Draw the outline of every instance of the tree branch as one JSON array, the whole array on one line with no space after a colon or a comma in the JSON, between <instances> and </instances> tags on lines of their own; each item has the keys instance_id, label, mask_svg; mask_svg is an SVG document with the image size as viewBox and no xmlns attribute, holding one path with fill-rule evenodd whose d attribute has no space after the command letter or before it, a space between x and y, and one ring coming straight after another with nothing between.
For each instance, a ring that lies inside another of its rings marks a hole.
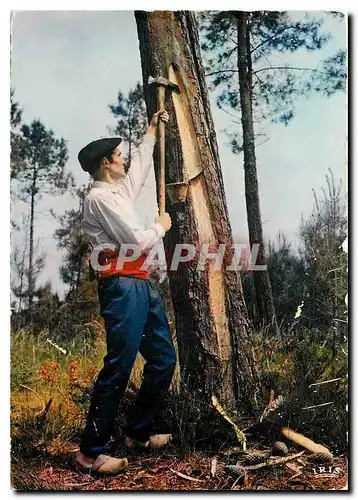
<instances>
[{"instance_id":1,"label":"tree branch","mask_svg":"<svg viewBox=\"0 0 358 500\"><path fill-rule=\"evenodd\" d=\"M235 28L231 28L231 29L227 34L227 38L235 45L235 49L237 47L237 43L236 39L231 37L231 35L235 34L236 30ZM231 56L231 53L230 54Z\"/></svg>"},{"instance_id":2,"label":"tree branch","mask_svg":"<svg viewBox=\"0 0 358 500\"><path fill-rule=\"evenodd\" d=\"M255 47L251 50L251 54L265 44L272 40L277 36L281 34L286 30L293 27L292 26L292 25L284 27L282 30L281 30L275 34L270 37L266 38L263 42L260 43Z\"/></svg>"},{"instance_id":3,"label":"tree branch","mask_svg":"<svg viewBox=\"0 0 358 500\"><path fill-rule=\"evenodd\" d=\"M230 58L233 53L237 48L237 44L233 41L233 43L235 43L234 47L232 48L228 54L228 55L225 56L226 61L227 60L230 59Z\"/></svg>"},{"instance_id":4,"label":"tree branch","mask_svg":"<svg viewBox=\"0 0 358 500\"><path fill-rule=\"evenodd\" d=\"M240 119L240 117L236 116L232 113L231 113L221 105L218 105L219 109L223 111L227 114L235 119L234 121L233 119L234 123L240 124L240 122L236 121Z\"/></svg>"},{"instance_id":5,"label":"tree branch","mask_svg":"<svg viewBox=\"0 0 358 500\"><path fill-rule=\"evenodd\" d=\"M265 467L273 466L282 464L295 459L301 456L305 453L305 450L302 451L290 456L277 459L270 459L265 462L260 463L256 465L246 466L242 468L246 471L250 471L259 469Z\"/></svg>"},{"instance_id":6,"label":"tree branch","mask_svg":"<svg viewBox=\"0 0 358 500\"><path fill-rule=\"evenodd\" d=\"M268 87L258 76L254 71L253 73L257 79L264 88L268 88ZM279 108L281 107L281 105L278 100L275 94L273 94L273 96ZM253 87L254 89L254 86L257 84L254 84Z\"/></svg>"},{"instance_id":7,"label":"tree branch","mask_svg":"<svg viewBox=\"0 0 358 500\"><path fill-rule=\"evenodd\" d=\"M270 70L291 70L306 71L310 71L317 72L323 74L329 74L329 72L324 72L316 69L308 68L291 67L281 66L272 66L270 67L262 68L252 72L255 74L255 75L260 72Z\"/></svg>"},{"instance_id":8,"label":"tree branch","mask_svg":"<svg viewBox=\"0 0 358 500\"><path fill-rule=\"evenodd\" d=\"M216 74L232 72L230 73L238 73L238 70L232 70L228 69L226 70L222 70L209 73L207 73L206 72L205 77L207 76L211 76Z\"/></svg>"}]
</instances>

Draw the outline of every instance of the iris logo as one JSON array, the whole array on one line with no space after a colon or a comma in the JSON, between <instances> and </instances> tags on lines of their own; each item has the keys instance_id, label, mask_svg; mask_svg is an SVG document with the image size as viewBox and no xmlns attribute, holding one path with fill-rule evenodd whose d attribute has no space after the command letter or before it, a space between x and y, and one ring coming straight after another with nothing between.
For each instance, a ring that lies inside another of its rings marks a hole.
<instances>
[{"instance_id":1,"label":"iris logo","mask_svg":"<svg viewBox=\"0 0 358 500\"><path fill-rule=\"evenodd\" d=\"M343 471L340 467L326 466L319 466L317 467L313 467L312 470L315 476L316 475L338 475L343 473Z\"/></svg>"}]
</instances>

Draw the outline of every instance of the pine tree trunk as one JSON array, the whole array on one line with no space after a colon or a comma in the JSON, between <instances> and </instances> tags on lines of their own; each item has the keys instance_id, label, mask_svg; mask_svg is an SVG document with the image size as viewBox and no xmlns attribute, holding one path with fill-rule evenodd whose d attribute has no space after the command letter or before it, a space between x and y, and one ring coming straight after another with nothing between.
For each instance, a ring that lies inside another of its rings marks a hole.
<instances>
[{"instance_id":1,"label":"pine tree trunk","mask_svg":"<svg viewBox=\"0 0 358 500\"><path fill-rule=\"evenodd\" d=\"M259 266L266 265L265 252L261 219L256 163L252 106L252 74L250 50L247 12L238 12L237 19L238 59L239 87L242 121L245 182L245 194L250 247L258 244L258 252L255 264ZM253 277L260 326L269 326L271 333L279 334L274 303L268 270L253 270Z\"/></svg>"},{"instance_id":2,"label":"pine tree trunk","mask_svg":"<svg viewBox=\"0 0 358 500\"><path fill-rule=\"evenodd\" d=\"M27 227L29 219L27 218L25 229L25 239L23 252L20 271L20 275L19 298L18 313L20 313L22 309L23 288L24 288L25 267L26 255L28 238Z\"/></svg>"},{"instance_id":3,"label":"pine tree trunk","mask_svg":"<svg viewBox=\"0 0 358 500\"><path fill-rule=\"evenodd\" d=\"M80 292L81 283L81 279L83 266L83 256L82 245L81 246L81 251L78 251L77 274L76 281L76 299L79 294ZM79 213L79 219L81 219L81 215L83 212L84 199L80 196L78 215ZM81 231L78 227L77 230L79 232ZM82 239L81 242L82 243Z\"/></svg>"},{"instance_id":4,"label":"pine tree trunk","mask_svg":"<svg viewBox=\"0 0 358 500\"><path fill-rule=\"evenodd\" d=\"M34 235L34 209L35 205L36 183L36 168L34 165L33 170L33 177L31 189L31 198L30 221L30 227L29 250L29 259L28 282L28 295L29 293L28 301L30 321L32 324L33 304L34 285L33 274L33 257Z\"/></svg>"},{"instance_id":5,"label":"pine tree trunk","mask_svg":"<svg viewBox=\"0 0 358 500\"><path fill-rule=\"evenodd\" d=\"M23 286L25 270L26 249L26 246L25 245L23 252L22 260L21 265L20 277L19 296L19 301L18 312L20 312L22 307L22 302Z\"/></svg>"},{"instance_id":6,"label":"pine tree trunk","mask_svg":"<svg viewBox=\"0 0 358 500\"><path fill-rule=\"evenodd\" d=\"M130 124L129 127L128 147L127 166L128 170L129 169L131 165L132 153L132 130ZM131 118L129 113L129 117L128 122L130 123L130 120Z\"/></svg>"},{"instance_id":7,"label":"pine tree trunk","mask_svg":"<svg viewBox=\"0 0 358 500\"><path fill-rule=\"evenodd\" d=\"M171 215L173 226L166 236L164 243L167 256L177 243L189 243L199 248L204 242L217 249L219 244L226 244L224 266L231 262L232 233L228 215L218 150L200 52L197 26L193 11L164 12L136 12L136 17L142 65L145 98L149 118L156 110L156 88L148 85L148 76L162 76L176 83L180 89L180 95L167 92L166 107L170 116L170 121L166 128L166 182L167 186L166 209ZM176 329L182 383L202 400L206 400L214 393L231 408L238 403L252 405L256 382L256 375L245 303L239 273L232 271L213 271L214 260L209 265L204 271L199 271L195 263L179 266L178 270L169 272L170 285L176 320ZM159 179L158 150L156 150L155 171L157 183ZM187 185L187 197L174 199L182 188L184 192ZM173 184L170 198L168 184Z\"/></svg>"}]
</instances>

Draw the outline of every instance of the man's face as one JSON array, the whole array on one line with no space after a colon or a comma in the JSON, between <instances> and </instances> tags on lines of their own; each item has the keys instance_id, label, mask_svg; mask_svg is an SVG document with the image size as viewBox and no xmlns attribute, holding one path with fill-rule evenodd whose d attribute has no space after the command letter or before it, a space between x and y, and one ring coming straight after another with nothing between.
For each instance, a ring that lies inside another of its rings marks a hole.
<instances>
[{"instance_id":1,"label":"man's face","mask_svg":"<svg viewBox=\"0 0 358 500\"><path fill-rule=\"evenodd\" d=\"M125 177L126 173L125 165L124 162L123 155L120 149L119 145L114 151L112 155L111 160L108 165L108 167L113 177L117 178L119 180Z\"/></svg>"}]
</instances>

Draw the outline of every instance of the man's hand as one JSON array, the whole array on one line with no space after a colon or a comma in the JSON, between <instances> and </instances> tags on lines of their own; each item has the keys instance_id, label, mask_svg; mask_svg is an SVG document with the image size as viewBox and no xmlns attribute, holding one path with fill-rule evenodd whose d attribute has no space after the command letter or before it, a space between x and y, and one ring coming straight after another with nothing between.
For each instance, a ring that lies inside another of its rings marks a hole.
<instances>
[{"instance_id":1,"label":"man's hand","mask_svg":"<svg viewBox=\"0 0 358 500\"><path fill-rule=\"evenodd\" d=\"M152 135L156 135L156 130L159 120L164 121L162 122L167 123L169 120L169 115L165 109L159 111L154 114L150 122L150 124L147 131L147 134Z\"/></svg>"},{"instance_id":2,"label":"man's hand","mask_svg":"<svg viewBox=\"0 0 358 500\"><path fill-rule=\"evenodd\" d=\"M169 115L165 109L163 109L154 114L151 120L150 125L150 126L155 127L158 125L159 119L164 122L167 123L169 120Z\"/></svg>"},{"instance_id":3,"label":"man's hand","mask_svg":"<svg viewBox=\"0 0 358 500\"><path fill-rule=\"evenodd\" d=\"M172 224L170 216L168 213L164 213L164 214L155 218L155 223L157 223L161 224L165 231L166 232L171 228Z\"/></svg>"}]
</instances>

